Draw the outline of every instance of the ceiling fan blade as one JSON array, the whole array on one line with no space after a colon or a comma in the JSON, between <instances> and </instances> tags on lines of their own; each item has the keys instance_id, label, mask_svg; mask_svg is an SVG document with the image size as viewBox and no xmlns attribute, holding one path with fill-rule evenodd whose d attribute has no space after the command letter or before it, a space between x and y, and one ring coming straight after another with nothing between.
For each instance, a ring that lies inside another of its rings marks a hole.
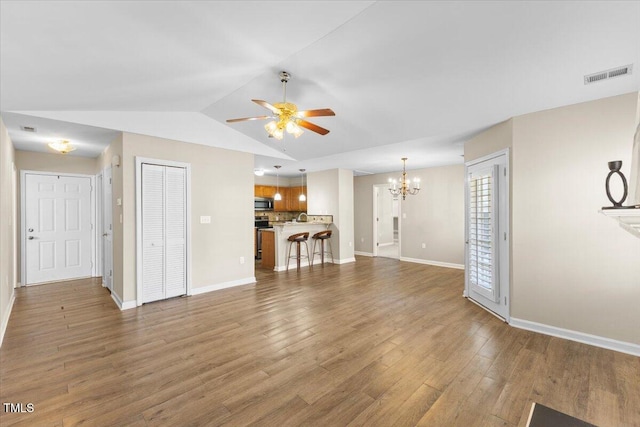
<instances>
[{"instance_id":1,"label":"ceiling fan blade","mask_svg":"<svg viewBox=\"0 0 640 427\"><path fill-rule=\"evenodd\" d=\"M255 117L241 118L231 119L227 119L226 122L231 123L243 121L247 121L260 120L269 119L273 117L271 116L259 116Z\"/></svg>"},{"instance_id":2,"label":"ceiling fan blade","mask_svg":"<svg viewBox=\"0 0 640 427\"><path fill-rule=\"evenodd\" d=\"M312 110L298 111L295 115L298 117L306 117L327 116L335 116L335 112L329 108L324 108L326 109L316 109Z\"/></svg>"},{"instance_id":3,"label":"ceiling fan blade","mask_svg":"<svg viewBox=\"0 0 640 427\"><path fill-rule=\"evenodd\" d=\"M298 125L317 133L321 135L325 135L329 133L331 131L304 120L300 119L296 121Z\"/></svg>"},{"instance_id":4,"label":"ceiling fan blade","mask_svg":"<svg viewBox=\"0 0 640 427\"><path fill-rule=\"evenodd\" d=\"M261 100L252 99L253 102L266 108L278 115L281 113L281 110L272 105L265 101Z\"/></svg>"}]
</instances>

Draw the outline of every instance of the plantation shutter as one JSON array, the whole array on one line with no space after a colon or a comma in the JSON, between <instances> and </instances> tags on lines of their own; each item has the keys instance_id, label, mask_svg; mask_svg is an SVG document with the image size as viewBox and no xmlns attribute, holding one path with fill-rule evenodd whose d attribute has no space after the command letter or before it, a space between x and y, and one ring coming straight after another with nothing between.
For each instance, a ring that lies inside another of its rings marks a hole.
<instances>
[{"instance_id":1,"label":"plantation shutter","mask_svg":"<svg viewBox=\"0 0 640 427\"><path fill-rule=\"evenodd\" d=\"M498 227L496 210L497 190L497 181L498 165L469 173L469 203L468 232L469 256L468 254L469 283L475 291L496 302L499 300L497 242L497 234Z\"/></svg>"}]
</instances>

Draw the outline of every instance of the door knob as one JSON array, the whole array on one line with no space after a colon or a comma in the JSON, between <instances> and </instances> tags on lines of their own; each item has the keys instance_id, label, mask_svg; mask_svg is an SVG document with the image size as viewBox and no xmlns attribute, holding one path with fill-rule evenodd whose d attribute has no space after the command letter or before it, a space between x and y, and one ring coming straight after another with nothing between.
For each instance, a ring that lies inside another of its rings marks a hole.
<instances>
[{"instance_id":1,"label":"door knob","mask_svg":"<svg viewBox=\"0 0 640 427\"><path fill-rule=\"evenodd\" d=\"M106 237L108 236L108 233L102 233L104 234L101 236Z\"/></svg>"},{"instance_id":2,"label":"door knob","mask_svg":"<svg viewBox=\"0 0 640 427\"><path fill-rule=\"evenodd\" d=\"M28 231L28 232L32 232L35 230L33 228L29 228Z\"/></svg>"},{"instance_id":3,"label":"door knob","mask_svg":"<svg viewBox=\"0 0 640 427\"><path fill-rule=\"evenodd\" d=\"M32 236L29 236L28 239L30 240L32 240L36 237Z\"/></svg>"}]
</instances>

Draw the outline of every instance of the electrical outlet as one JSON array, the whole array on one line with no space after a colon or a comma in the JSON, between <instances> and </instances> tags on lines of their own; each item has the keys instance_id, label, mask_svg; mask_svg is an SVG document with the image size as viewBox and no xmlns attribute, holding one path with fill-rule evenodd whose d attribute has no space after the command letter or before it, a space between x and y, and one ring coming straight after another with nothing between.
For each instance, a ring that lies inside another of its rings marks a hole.
<instances>
[{"instance_id":1,"label":"electrical outlet","mask_svg":"<svg viewBox=\"0 0 640 427\"><path fill-rule=\"evenodd\" d=\"M352 246L352 242L350 240L349 245L350 248Z\"/></svg>"},{"instance_id":2,"label":"electrical outlet","mask_svg":"<svg viewBox=\"0 0 640 427\"><path fill-rule=\"evenodd\" d=\"M200 216L200 223L203 224L210 224L211 222L211 216Z\"/></svg>"},{"instance_id":3,"label":"electrical outlet","mask_svg":"<svg viewBox=\"0 0 640 427\"><path fill-rule=\"evenodd\" d=\"M425 249L426 248L426 244L424 243L422 243L421 247L422 245L422 249Z\"/></svg>"},{"instance_id":4,"label":"electrical outlet","mask_svg":"<svg viewBox=\"0 0 640 427\"><path fill-rule=\"evenodd\" d=\"M241 256L243 257L240 257L240 264L244 264L245 262L245 257Z\"/></svg>"},{"instance_id":5,"label":"electrical outlet","mask_svg":"<svg viewBox=\"0 0 640 427\"><path fill-rule=\"evenodd\" d=\"M360 239L361 243L364 243L364 238L362 238Z\"/></svg>"}]
</instances>

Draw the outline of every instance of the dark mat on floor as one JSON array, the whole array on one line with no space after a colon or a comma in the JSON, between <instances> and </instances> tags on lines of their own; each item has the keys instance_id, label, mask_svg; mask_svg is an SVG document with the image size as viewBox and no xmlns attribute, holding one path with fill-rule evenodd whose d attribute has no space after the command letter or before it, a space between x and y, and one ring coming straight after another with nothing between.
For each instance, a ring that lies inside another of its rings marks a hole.
<instances>
[{"instance_id":1,"label":"dark mat on floor","mask_svg":"<svg viewBox=\"0 0 640 427\"><path fill-rule=\"evenodd\" d=\"M534 402L531 411L527 425L527 427L597 427L597 426L568 415L545 406Z\"/></svg>"}]
</instances>

